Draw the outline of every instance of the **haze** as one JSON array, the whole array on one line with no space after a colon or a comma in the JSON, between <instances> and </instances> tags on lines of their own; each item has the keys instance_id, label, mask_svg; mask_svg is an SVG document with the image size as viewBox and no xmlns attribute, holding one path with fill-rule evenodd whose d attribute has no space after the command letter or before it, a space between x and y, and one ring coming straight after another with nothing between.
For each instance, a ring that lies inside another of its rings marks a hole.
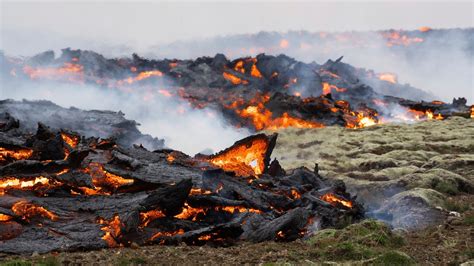
<instances>
[{"instance_id":1,"label":"haze","mask_svg":"<svg viewBox=\"0 0 474 266\"><path fill-rule=\"evenodd\" d=\"M243 33L253 33L261 31L281 31L296 30L319 31L341 31L391 29L415 29L421 26L429 26L435 28L472 27L474 23L473 14L473 2L410 2L378 1L362 2L358 1L334 2L260 2L256 3L223 1L217 2L122 2L114 1L98 2L82 1L78 2L66 1L53 2L29 1L7 1L1 0L1 35L0 48L11 54L29 55L49 49L58 49L66 47L89 49L106 46L115 49L141 51L152 45L180 40Z\"/></svg>"}]
</instances>

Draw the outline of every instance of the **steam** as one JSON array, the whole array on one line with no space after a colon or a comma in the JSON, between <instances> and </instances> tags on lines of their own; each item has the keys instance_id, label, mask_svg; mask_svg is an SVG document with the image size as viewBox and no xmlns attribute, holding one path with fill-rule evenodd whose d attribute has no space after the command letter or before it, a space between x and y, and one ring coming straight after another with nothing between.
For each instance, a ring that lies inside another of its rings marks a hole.
<instances>
[{"instance_id":1,"label":"steam","mask_svg":"<svg viewBox=\"0 0 474 266\"><path fill-rule=\"evenodd\" d=\"M57 82L36 82L23 81L13 84L2 84L1 98L9 98L17 100L49 100L64 107L69 107L73 106L82 109L122 111L127 119L132 119L140 123L139 129L142 133L165 139L165 146L179 150L191 155L204 151L208 153L210 148L214 153L231 145L237 140L250 134L244 129L237 129L226 124L220 113L208 108L199 110L190 107L188 103L179 99L162 95L159 90L164 91L162 86L157 86L152 89L143 87L135 86L129 91L119 91L115 89L100 88L96 86L77 84L68 84ZM170 84L162 84L163 87Z\"/></svg>"},{"instance_id":2,"label":"steam","mask_svg":"<svg viewBox=\"0 0 474 266\"><path fill-rule=\"evenodd\" d=\"M433 30L421 35L425 40L419 44L415 43L407 47L388 47L385 39L381 38L380 32L370 32L314 33L303 31L291 31L286 33L266 32L261 32L257 34L235 35L183 42L176 42L165 45L151 47L147 56L159 58L176 57L185 59L208 55L212 56L216 53L224 53L227 57L234 58L244 56L254 56L259 53L276 54L282 53L303 62L309 63L314 61L320 64L324 63L327 59L335 59L343 55L345 62L354 66L373 70L379 73L389 72L397 74L399 83L408 84L431 93L439 100L450 102L453 97L466 97L469 103L474 102L474 62L472 40L474 33L474 29L449 29L445 30ZM321 39L320 36L325 34L327 37ZM287 41L282 46L282 40Z\"/></svg>"}]
</instances>

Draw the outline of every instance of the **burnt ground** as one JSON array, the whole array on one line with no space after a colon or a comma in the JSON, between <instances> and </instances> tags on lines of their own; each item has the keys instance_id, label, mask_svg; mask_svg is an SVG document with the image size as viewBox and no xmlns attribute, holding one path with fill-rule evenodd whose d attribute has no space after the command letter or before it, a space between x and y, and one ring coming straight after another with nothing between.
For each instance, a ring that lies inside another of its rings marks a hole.
<instances>
[{"instance_id":1,"label":"burnt ground","mask_svg":"<svg viewBox=\"0 0 474 266\"><path fill-rule=\"evenodd\" d=\"M438 224L414 231L390 230L384 225L370 221L354 225L339 230L325 229L310 239L287 243L267 242L255 244L251 243L241 243L230 247L192 246L149 246L99 250L94 251L21 256L1 255L2 264L18 265L39 264L53 265L64 264L132 265L147 264L251 264L284 263L307 264L329 262L354 262L391 265L416 263L438 265L459 264L474 259L474 195L470 192L465 192L461 184L470 184L473 180L473 120L452 119L447 121L432 121L409 125L385 125L354 131L337 128L298 130L287 130L280 132L279 142L276 147L276 154L283 166L289 168L293 165L306 165L310 168L315 162L319 163L322 175L345 180L349 187L364 188L363 184L375 184L373 188L382 188L394 180L403 180L407 190L420 189L440 192L442 201L435 201L436 207L459 213L461 217L448 216ZM434 182L437 177L450 182ZM300 151L293 151L294 146L300 146Z\"/></svg>"},{"instance_id":2,"label":"burnt ground","mask_svg":"<svg viewBox=\"0 0 474 266\"><path fill-rule=\"evenodd\" d=\"M462 213L462 217L439 226L435 226L416 232L402 233L403 242L398 248L374 246L370 248L381 254L389 254L384 256L378 255L364 254L364 250L360 251L345 247L337 247L337 243L334 243L335 248L323 248L316 243L300 240L288 243L267 242L263 243L244 243L229 247L223 247L217 248L208 246L194 247L183 245L174 247L166 246L150 246L135 248L128 248L108 249L86 252L58 253L17 257L8 256L2 258L2 265L16 265L8 263L31 263L53 265L65 265L90 264L105 265L186 264L247 264L288 263L307 264L337 261L337 257L342 257L346 261L365 263L396 264L401 258L392 255L392 250L397 250L403 252L412 258L412 260L402 260L402 264L411 263L443 265L452 264L457 264L474 259L474 211L471 209ZM474 198L471 194L470 196L459 196L454 198L459 206L465 206L468 202L473 208ZM341 251L344 255L340 256Z\"/></svg>"}]
</instances>

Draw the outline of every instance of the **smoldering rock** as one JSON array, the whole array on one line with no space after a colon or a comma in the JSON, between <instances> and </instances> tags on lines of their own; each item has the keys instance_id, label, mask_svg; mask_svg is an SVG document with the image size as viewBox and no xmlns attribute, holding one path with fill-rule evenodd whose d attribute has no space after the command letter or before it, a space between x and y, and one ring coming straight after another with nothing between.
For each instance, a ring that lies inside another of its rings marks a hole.
<instances>
[{"instance_id":1,"label":"smoldering rock","mask_svg":"<svg viewBox=\"0 0 474 266\"><path fill-rule=\"evenodd\" d=\"M0 102L0 113L8 113L17 119L22 120L19 124L19 129L24 132L35 132L38 123L40 122L54 130L58 130L61 128L66 128L79 134L88 137L115 138L118 144L129 147L135 144L141 144L151 150L159 149L164 147L164 140L146 134L142 134L137 127L138 123L132 120L126 119L123 113L119 112L93 110L87 111L72 107L68 108L64 108L49 101L30 101L26 100L20 101L4 100Z\"/></svg>"}]
</instances>

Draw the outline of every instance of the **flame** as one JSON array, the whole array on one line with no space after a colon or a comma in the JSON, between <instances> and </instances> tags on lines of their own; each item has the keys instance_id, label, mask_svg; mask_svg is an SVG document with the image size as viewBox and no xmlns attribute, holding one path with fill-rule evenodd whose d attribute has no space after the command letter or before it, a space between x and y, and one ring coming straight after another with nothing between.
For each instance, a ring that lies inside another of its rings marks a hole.
<instances>
[{"instance_id":1,"label":"flame","mask_svg":"<svg viewBox=\"0 0 474 266\"><path fill-rule=\"evenodd\" d=\"M227 80L231 82L231 83L235 85L244 84L248 84L248 81L240 79L240 78L236 76L226 72L223 72L223 77Z\"/></svg>"},{"instance_id":2,"label":"flame","mask_svg":"<svg viewBox=\"0 0 474 266\"><path fill-rule=\"evenodd\" d=\"M170 64L169 62L169 67L172 68L173 68L177 67L178 63L176 62L171 62Z\"/></svg>"},{"instance_id":3,"label":"flame","mask_svg":"<svg viewBox=\"0 0 474 266\"><path fill-rule=\"evenodd\" d=\"M166 216L162 211L158 210L151 210L149 211L140 213L140 215L141 227L145 227L152 221L156 219L161 218Z\"/></svg>"},{"instance_id":4,"label":"flame","mask_svg":"<svg viewBox=\"0 0 474 266\"><path fill-rule=\"evenodd\" d=\"M323 95L327 95L327 94L331 93L332 90L334 90L338 92L346 92L346 89L344 88L338 88L337 86L324 82L322 83L323 87L322 89L323 91Z\"/></svg>"},{"instance_id":5,"label":"flame","mask_svg":"<svg viewBox=\"0 0 474 266\"><path fill-rule=\"evenodd\" d=\"M334 206L338 204L338 203L341 204L346 207L351 208L353 207L353 205L351 201L349 201L342 199L331 193L327 193L320 197L320 198L325 201L329 203Z\"/></svg>"},{"instance_id":6,"label":"flame","mask_svg":"<svg viewBox=\"0 0 474 266\"><path fill-rule=\"evenodd\" d=\"M396 75L392 73L380 73L382 74L378 74L378 78L381 80L389 82L393 84L399 83Z\"/></svg>"},{"instance_id":7,"label":"flame","mask_svg":"<svg viewBox=\"0 0 474 266\"><path fill-rule=\"evenodd\" d=\"M428 120L433 120L433 119L438 120L442 120L445 118L440 114L438 113L436 116L432 111L428 110L425 113Z\"/></svg>"},{"instance_id":8,"label":"flame","mask_svg":"<svg viewBox=\"0 0 474 266\"><path fill-rule=\"evenodd\" d=\"M346 127L354 129L363 128L375 125L380 123L376 118L369 115L364 114L364 112L360 112L358 113L354 112L350 112L350 114L354 119L355 117L355 121L352 120L352 118L348 119L346 119Z\"/></svg>"},{"instance_id":9,"label":"flame","mask_svg":"<svg viewBox=\"0 0 474 266\"><path fill-rule=\"evenodd\" d=\"M64 79L72 81L83 81L84 77L83 70L83 66L79 64L73 63L64 63L64 65L60 67L54 67L36 68L26 65L23 68L23 72L28 75L32 79L46 79L57 80Z\"/></svg>"},{"instance_id":10,"label":"flame","mask_svg":"<svg viewBox=\"0 0 474 266\"><path fill-rule=\"evenodd\" d=\"M23 217L21 218L27 220L30 218L38 215L51 220L54 221L58 220L58 216L52 212L47 210L43 207L30 203L26 201L19 201L14 204L11 208L13 212L17 215Z\"/></svg>"},{"instance_id":11,"label":"flame","mask_svg":"<svg viewBox=\"0 0 474 266\"><path fill-rule=\"evenodd\" d=\"M71 148L76 148L79 142L79 138L80 137L76 136L62 132L60 134L63 141L68 144Z\"/></svg>"},{"instance_id":12,"label":"flame","mask_svg":"<svg viewBox=\"0 0 474 266\"><path fill-rule=\"evenodd\" d=\"M32 155L34 150L30 149L23 148L17 149L8 149L1 147L0 148L0 162L8 159L11 158L15 160L24 160L29 159Z\"/></svg>"},{"instance_id":13,"label":"flame","mask_svg":"<svg viewBox=\"0 0 474 266\"><path fill-rule=\"evenodd\" d=\"M101 229L101 230L105 232L104 236L102 238L107 244L110 247L115 247L119 246L119 245L116 240L120 235L121 231L121 227L123 226L118 215L115 215L110 221L100 218L98 219L98 223L104 225Z\"/></svg>"},{"instance_id":14,"label":"flame","mask_svg":"<svg viewBox=\"0 0 474 266\"><path fill-rule=\"evenodd\" d=\"M473 118L474 118L474 106L473 104L470 108L470 117Z\"/></svg>"}]
</instances>

